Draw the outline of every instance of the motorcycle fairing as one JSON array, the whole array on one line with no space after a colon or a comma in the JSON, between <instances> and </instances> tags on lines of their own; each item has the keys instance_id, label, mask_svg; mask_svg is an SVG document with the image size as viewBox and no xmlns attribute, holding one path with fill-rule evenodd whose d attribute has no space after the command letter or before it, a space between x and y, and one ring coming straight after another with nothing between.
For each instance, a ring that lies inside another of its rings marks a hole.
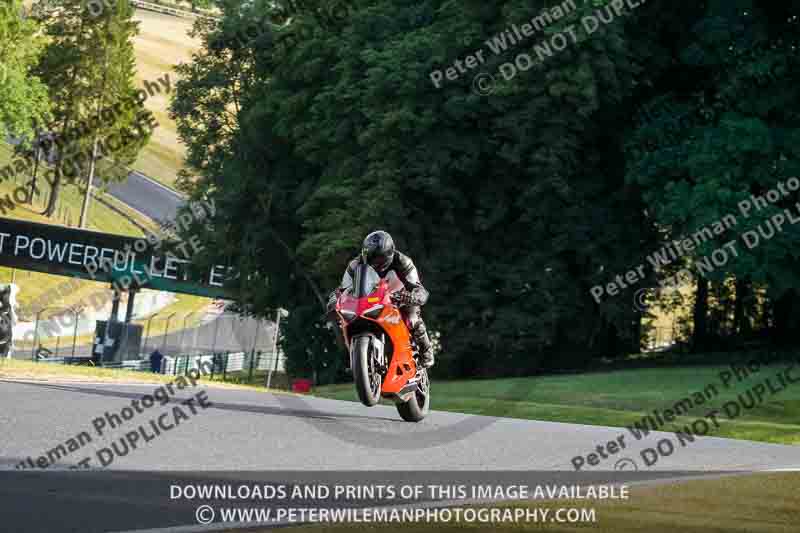
<instances>
[{"instance_id":1,"label":"motorcycle fairing","mask_svg":"<svg viewBox=\"0 0 800 533\"><path fill-rule=\"evenodd\" d=\"M380 280L366 278L367 272L357 272L352 290L347 290L341 294L338 301L337 310L346 325L343 332L346 344L349 348L352 339L351 327L359 321L366 320L375 324L388 338L392 351L381 389L383 397L402 402L407 401L417 388L416 382L417 370L412 348L410 330L400 311L391 301L390 294L404 287L393 271Z\"/></svg>"}]
</instances>

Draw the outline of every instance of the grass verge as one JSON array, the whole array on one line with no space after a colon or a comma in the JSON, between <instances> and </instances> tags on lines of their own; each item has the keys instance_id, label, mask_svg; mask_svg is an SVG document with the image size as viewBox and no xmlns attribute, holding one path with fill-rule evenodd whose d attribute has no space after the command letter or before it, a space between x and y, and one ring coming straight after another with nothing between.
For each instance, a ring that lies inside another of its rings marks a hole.
<instances>
[{"instance_id":1,"label":"grass verge","mask_svg":"<svg viewBox=\"0 0 800 533\"><path fill-rule=\"evenodd\" d=\"M68 184L61 187L58 204L54 215L51 219L40 214L46 205L50 192L50 185L43 176L44 171L40 170L36 185L41 194L35 195L31 204L17 204L2 216L9 218L41 223L63 225L78 227L84 192L74 185ZM139 226L155 228L152 222L130 210L126 212L137 221L135 225L115 211L95 200L90 203L88 229L126 236L139 237L144 235ZM30 175L17 175L17 177L0 182L0 196L11 194L20 185L30 181ZM0 142L0 168L12 161L13 151L9 145Z\"/></svg>"},{"instance_id":2,"label":"grass verge","mask_svg":"<svg viewBox=\"0 0 800 533\"><path fill-rule=\"evenodd\" d=\"M693 398L691 406L673 421L659 428L664 431L683 430L685 425L715 409L722 411L724 404L743 394L769 377L778 388L774 375L789 365L774 365L762 367L739 380L735 378L725 387L720 373L732 370L724 366L651 368L582 374L489 380L453 381L436 381L434 369L432 380L432 409L473 414L607 426L624 427L634 423L656 410L676 409L676 405L694 392L706 391L702 403ZM792 373L799 381L775 394L765 394L762 402L751 409L742 409L742 415L730 420L723 414L718 416L721 427L708 435L784 444L800 444L800 365L796 364ZM315 395L334 399L356 401L353 383L315 388Z\"/></svg>"},{"instance_id":3,"label":"grass verge","mask_svg":"<svg viewBox=\"0 0 800 533\"><path fill-rule=\"evenodd\" d=\"M128 383L150 383L157 384L174 382L177 376L145 372L87 366L69 365L46 363L0 358L0 379L49 381L56 382L72 381L83 382L98 382L123 384ZM210 379L210 376L201 376L197 381L211 386L273 393L290 393L282 390L270 390Z\"/></svg>"},{"instance_id":4,"label":"grass verge","mask_svg":"<svg viewBox=\"0 0 800 533\"><path fill-rule=\"evenodd\" d=\"M68 185L62 187L56 212L52 219L40 214L44 207L51 188L43 177L36 181L41 194L34 196L31 204L16 204L13 210L8 210L3 216L14 219L49 224L74 226L78 225L83 196L76 186ZM144 236L142 227L155 230L156 226L148 219L139 215L105 194L103 199L116 207L117 211L96 200L92 202L89 214L89 229L115 234L136 237ZM40 296L58 285L67 281L67 277L20 270L13 272L11 268L0 267L0 282L9 283L13 279L21 288L18 298L22 320L32 320L34 316L28 316L25 311L31 308L34 303L41 307ZM63 307L78 305L90 293L107 285L86 280L81 282L77 289L62 298L47 302L46 306ZM10 193L20 184L30 179L29 175L18 177L0 182L0 196ZM11 159L12 151L11 146L0 142L0 167L5 165ZM127 215L122 217L118 211L123 211Z\"/></svg>"},{"instance_id":5,"label":"grass verge","mask_svg":"<svg viewBox=\"0 0 800 533\"><path fill-rule=\"evenodd\" d=\"M798 510L800 506L800 473L742 475L657 485L641 485L631 487L629 499L609 501L585 500L574 501L518 502L497 507L550 509L546 523L521 523L487 524L462 522L441 524L407 523L401 524L403 533L453 533L466 531L503 532L508 531L521 532L534 531L563 532L590 531L594 533L752 533L788 533L797 531ZM357 532L362 533L382 533L399 530L397 524L325 524L289 528L294 533L326 532L331 533ZM595 509L596 522L569 523L550 522L559 508ZM266 533L265 529L256 533Z\"/></svg>"},{"instance_id":6,"label":"grass verge","mask_svg":"<svg viewBox=\"0 0 800 533\"><path fill-rule=\"evenodd\" d=\"M151 139L139 155L133 167L147 176L165 185L174 189L178 172L183 166L186 151L185 146L178 140L177 125L169 116L168 109L179 78L174 69L175 64L191 62L192 54L199 50L200 44L198 39L190 37L187 33L192 28L193 20L155 13L137 8L133 19L140 22L140 33L134 39L134 48L136 56L136 86L143 87L147 81L151 83L168 75L171 82L170 93L162 92L153 95L144 102L145 107L153 113L159 125L154 131Z\"/></svg>"}]
</instances>

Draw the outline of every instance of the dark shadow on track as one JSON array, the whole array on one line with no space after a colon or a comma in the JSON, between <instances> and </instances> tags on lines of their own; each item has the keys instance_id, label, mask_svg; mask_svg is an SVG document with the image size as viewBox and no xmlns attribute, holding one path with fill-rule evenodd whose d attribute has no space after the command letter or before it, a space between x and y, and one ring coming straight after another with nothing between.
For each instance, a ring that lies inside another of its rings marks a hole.
<instances>
[{"instance_id":1,"label":"dark shadow on track","mask_svg":"<svg viewBox=\"0 0 800 533\"><path fill-rule=\"evenodd\" d=\"M217 409L235 412L243 412L292 417L311 418L323 421L335 421L343 419L384 422L389 421L403 425L407 423L395 418L335 413L309 409L306 401L287 394L281 396L281 406L270 406L245 404L221 403L210 397L211 405L210 409ZM130 399L141 399L145 394L75 386L20 381L4 380L4 382L84 394ZM180 404L190 398L172 397L168 402L174 404ZM289 405L293 401L305 408L295 408ZM149 409L154 409L162 404L157 403ZM153 384L153 390L158 388L158 384Z\"/></svg>"}]
</instances>

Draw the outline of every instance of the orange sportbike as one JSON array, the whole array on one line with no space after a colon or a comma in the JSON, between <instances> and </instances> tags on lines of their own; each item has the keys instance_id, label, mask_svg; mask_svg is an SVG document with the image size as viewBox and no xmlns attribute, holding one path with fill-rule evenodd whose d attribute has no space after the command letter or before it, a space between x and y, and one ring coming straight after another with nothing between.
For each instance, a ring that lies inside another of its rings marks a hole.
<instances>
[{"instance_id":1,"label":"orange sportbike","mask_svg":"<svg viewBox=\"0 0 800 533\"><path fill-rule=\"evenodd\" d=\"M418 351L410 332L410 327L400 310L392 301L390 297L393 292L405 289L393 271L381 278L371 266L362 263L356 266L351 285L339 292L335 307L335 312L350 359L349 364L352 370L359 400L366 406L375 406L382 397L393 400L399 413L405 421L419 422L428 414L430 406L430 384L427 371L418 361Z\"/></svg>"}]
</instances>

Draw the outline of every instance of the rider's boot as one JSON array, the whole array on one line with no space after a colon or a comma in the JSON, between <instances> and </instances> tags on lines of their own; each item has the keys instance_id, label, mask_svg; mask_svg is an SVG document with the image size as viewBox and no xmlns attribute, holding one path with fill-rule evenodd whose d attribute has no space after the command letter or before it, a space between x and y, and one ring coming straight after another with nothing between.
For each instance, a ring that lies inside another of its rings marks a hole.
<instances>
[{"instance_id":1,"label":"rider's boot","mask_svg":"<svg viewBox=\"0 0 800 533\"><path fill-rule=\"evenodd\" d=\"M418 319L412 332L415 341L419 349L420 358L424 367L429 368L434 365L434 357L432 344L428 335L426 327L422 319Z\"/></svg>"}]
</instances>

